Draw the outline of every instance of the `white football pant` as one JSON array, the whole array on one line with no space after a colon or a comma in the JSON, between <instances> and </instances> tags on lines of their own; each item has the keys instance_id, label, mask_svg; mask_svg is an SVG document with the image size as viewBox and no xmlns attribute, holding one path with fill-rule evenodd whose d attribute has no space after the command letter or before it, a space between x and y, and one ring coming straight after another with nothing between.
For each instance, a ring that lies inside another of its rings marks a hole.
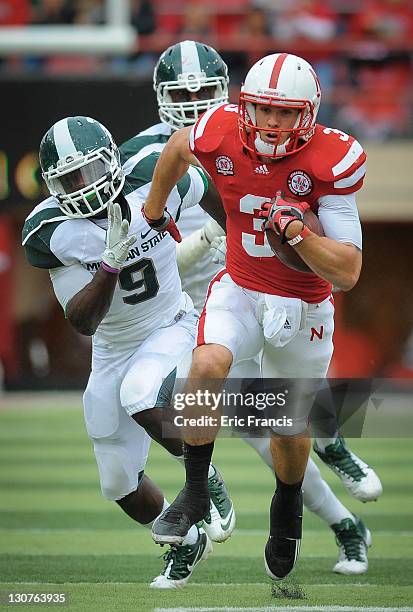
<instances>
[{"instance_id":1,"label":"white football pant","mask_svg":"<svg viewBox=\"0 0 413 612\"><path fill-rule=\"evenodd\" d=\"M103 496L110 500L119 500L135 490L138 484L138 475L143 472L147 460L151 439L144 429L133 420L132 415L138 412L155 407L162 407L169 392L177 368L185 355L190 354L194 346L198 316L194 310L183 315L181 319L169 326L157 330L135 349L118 350L94 346L92 358L92 369L84 397L84 413L87 432L93 443L99 471L101 488Z\"/></svg>"}]
</instances>

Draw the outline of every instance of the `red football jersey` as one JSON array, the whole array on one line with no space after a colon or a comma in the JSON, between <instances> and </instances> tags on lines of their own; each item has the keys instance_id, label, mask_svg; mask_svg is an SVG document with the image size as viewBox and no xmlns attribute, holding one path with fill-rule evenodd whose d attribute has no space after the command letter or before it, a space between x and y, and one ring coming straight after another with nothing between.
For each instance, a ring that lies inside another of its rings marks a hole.
<instances>
[{"instance_id":1,"label":"red football jersey","mask_svg":"<svg viewBox=\"0 0 413 612\"><path fill-rule=\"evenodd\" d=\"M207 111L198 121L191 132L190 143L191 150L211 177L221 196L227 217L227 270L234 281L242 287L270 294L299 298L310 303L317 303L329 297L332 285L315 274L299 272L285 266L272 252L258 216L262 203L274 197L278 190L283 191L285 195L308 203L313 211L317 213L319 198L324 195L345 194L357 191L362 185L365 172L365 153L359 143L352 137L338 130L317 125L314 135L306 147L297 153L272 161L264 162L254 159L243 149L238 130L238 106L230 104L224 104Z\"/></svg>"}]
</instances>

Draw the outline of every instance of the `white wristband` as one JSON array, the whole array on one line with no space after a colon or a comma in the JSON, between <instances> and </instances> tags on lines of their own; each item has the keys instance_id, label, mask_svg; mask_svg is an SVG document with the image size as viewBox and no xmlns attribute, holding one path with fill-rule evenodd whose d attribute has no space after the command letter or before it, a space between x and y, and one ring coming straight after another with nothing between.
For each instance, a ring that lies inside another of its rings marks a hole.
<instances>
[{"instance_id":1,"label":"white wristband","mask_svg":"<svg viewBox=\"0 0 413 612\"><path fill-rule=\"evenodd\" d=\"M306 226L304 226L300 233L298 235L291 239L286 241L290 246L294 246L298 244L308 236L310 232L309 228Z\"/></svg>"}]
</instances>

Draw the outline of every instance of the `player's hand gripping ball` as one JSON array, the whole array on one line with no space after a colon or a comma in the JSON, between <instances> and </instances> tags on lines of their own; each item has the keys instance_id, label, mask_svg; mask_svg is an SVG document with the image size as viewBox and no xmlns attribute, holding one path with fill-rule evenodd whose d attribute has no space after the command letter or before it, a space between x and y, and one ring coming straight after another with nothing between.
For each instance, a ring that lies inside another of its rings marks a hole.
<instances>
[{"instance_id":1,"label":"player's hand gripping ball","mask_svg":"<svg viewBox=\"0 0 413 612\"><path fill-rule=\"evenodd\" d=\"M263 230L265 231L268 241L273 252L285 265L297 271L312 273L312 271L303 260L295 249L286 242L285 232L289 224L295 220L299 220L314 233L319 236L325 236L323 228L317 216L311 210L309 206L306 202L300 202L291 198L286 198L281 196L281 192L277 192L276 197L271 202L263 202L260 216L263 220Z\"/></svg>"}]
</instances>

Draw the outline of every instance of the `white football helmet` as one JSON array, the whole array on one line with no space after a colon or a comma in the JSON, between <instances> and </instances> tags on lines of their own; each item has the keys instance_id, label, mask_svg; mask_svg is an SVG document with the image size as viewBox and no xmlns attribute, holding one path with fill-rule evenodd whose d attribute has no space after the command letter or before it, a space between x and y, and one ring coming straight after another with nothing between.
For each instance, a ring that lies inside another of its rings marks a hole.
<instances>
[{"instance_id":1,"label":"white football helmet","mask_svg":"<svg viewBox=\"0 0 413 612\"><path fill-rule=\"evenodd\" d=\"M300 57L286 53L276 53L263 58L253 65L247 74L241 90L239 102L239 125L241 141L246 149L256 155L272 158L277 158L292 154L306 146L313 135L315 130L315 122L320 103L321 93L318 77L310 64ZM274 144L265 142L261 139L259 131L256 126L256 117L255 108L256 104L280 107L291 107L299 111L294 127L289 129L266 129L267 132L274 132L278 137ZM281 137L287 133L289 138L281 145Z\"/></svg>"}]
</instances>

